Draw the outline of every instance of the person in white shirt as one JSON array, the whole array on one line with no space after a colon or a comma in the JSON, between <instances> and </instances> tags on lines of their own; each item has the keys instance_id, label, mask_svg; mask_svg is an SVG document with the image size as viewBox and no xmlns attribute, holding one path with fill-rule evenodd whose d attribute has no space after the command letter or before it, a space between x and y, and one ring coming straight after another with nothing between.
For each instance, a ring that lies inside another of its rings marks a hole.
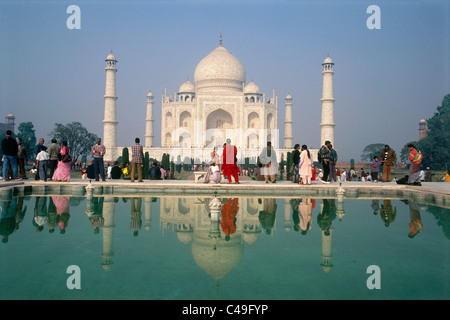
<instances>
[{"instance_id":1,"label":"person in white shirt","mask_svg":"<svg viewBox=\"0 0 450 320\"><path fill-rule=\"evenodd\" d=\"M40 181L47 181L47 168L49 157L49 155L46 150L47 149L44 145L40 147L40 152L37 154L36 159L37 164L36 164L39 169L39 175Z\"/></svg>"}]
</instances>

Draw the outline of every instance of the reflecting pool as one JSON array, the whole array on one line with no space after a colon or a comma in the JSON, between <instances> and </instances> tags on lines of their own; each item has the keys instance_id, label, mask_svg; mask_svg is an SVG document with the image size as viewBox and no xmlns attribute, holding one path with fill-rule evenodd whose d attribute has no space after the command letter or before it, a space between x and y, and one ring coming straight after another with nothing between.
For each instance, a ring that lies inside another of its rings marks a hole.
<instances>
[{"instance_id":1,"label":"reflecting pool","mask_svg":"<svg viewBox=\"0 0 450 320\"><path fill-rule=\"evenodd\" d=\"M15 197L1 202L0 299L85 299L232 300L353 299L450 299L450 212L448 208L399 199L277 198L203 196L133 197L99 196L94 198L44 195Z\"/></svg>"}]
</instances>

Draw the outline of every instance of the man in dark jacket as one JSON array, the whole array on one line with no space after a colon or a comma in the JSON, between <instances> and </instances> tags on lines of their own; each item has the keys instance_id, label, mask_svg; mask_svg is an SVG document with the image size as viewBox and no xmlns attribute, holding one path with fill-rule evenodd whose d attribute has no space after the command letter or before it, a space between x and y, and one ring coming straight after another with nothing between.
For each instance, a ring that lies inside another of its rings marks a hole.
<instances>
[{"instance_id":1,"label":"man in dark jacket","mask_svg":"<svg viewBox=\"0 0 450 320\"><path fill-rule=\"evenodd\" d=\"M18 167L17 163L18 147L17 141L12 137L12 131L7 129L6 134L6 138L2 139L3 163L3 181L7 181L7 173L8 167L10 164L13 171L13 180L22 180L18 176Z\"/></svg>"}]
</instances>

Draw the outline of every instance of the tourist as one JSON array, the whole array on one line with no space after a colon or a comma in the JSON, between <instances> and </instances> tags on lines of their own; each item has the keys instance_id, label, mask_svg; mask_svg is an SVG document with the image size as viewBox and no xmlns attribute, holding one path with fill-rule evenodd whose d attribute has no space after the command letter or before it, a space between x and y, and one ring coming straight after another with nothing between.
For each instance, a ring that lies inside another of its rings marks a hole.
<instances>
[{"instance_id":1,"label":"tourist","mask_svg":"<svg viewBox=\"0 0 450 320\"><path fill-rule=\"evenodd\" d=\"M323 174L324 176L323 171L320 167L318 170L318 174L317 175L316 180L323 181Z\"/></svg>"},{"instance_id":2,"label":"tourist","mask_svg":"<svg viewBox=\"0 0 450 320\"><path fill-rule=\"evenodd\" d=\"M60 154L60 160L58 161L58 165L53 175L52 180L60 182L61 181L65 181L69 182L70 180L70 173L71 165L70 150L67 145L67 141L62 141L61 145Z\"/></svg>"},{"instance_id":3,"label":"tourist","mask_svg":"<svg viewBox=\"0 0 450 320\"><path fill-rule=\"evenodd\" d=\"M7 171L10 164L13 172L12 178L15 180L22 180L18 176L18 167L17 162L18 146L17 142L12 136L12 131L7 129L6 133L6 137L2 141L3 163L3 181L9 180Z\"/></svg>"},{"instance_id":4,"label":"tourist","mask_svg":"<svg viewBox=\"0 0 450 320\"><path fill-rule=\"evenodd\" d=\"M388 146L390 145L385 145L385 147L381 152L380 156L381 162L383 166L383 181L385 182L389 182L392 169L392 166L396 164L397 160L395 151Z\"/></svg>"},{"instance_id":5,"label":"tourist","mask_svg":"<svg viewBox=\"0 0 450 320\"><path fill-rule=\"evenodd\" d=\"M336 177L338 182L342 181L341 180L341 172L339 168L337 168L336 171Z\"/></svg>"},{"instance_id":6,"label":"tourist","mask_svg":"<svg viewBox=\"0 0 450 320\"><path fill-rule=\"evenodd\" d=\"M113 168L111 170L111 179L120 179L122 175L122 169L121 169L119 164L117 160L116 162L115 160Z\"/></svg>"},{"instance_id":7,"label":"tourist","mask_svg":"<svg viewBox=\"0 0 450 320\"><path fill-rule=\"evenodd\" d=\"M22 142L22 140L21 138L17 138L16 140L18 144L18 148L17 161L21 179L28 179L26 176L25 169L25 165L28 159L28 155L25 147Z\"/></svg>"},{"instance_id":8,"label":"tourist","mask_svg":"<svg viewBox=\"0 0 450 320\"><path fill-rule=\"evenodd\" d=\"M291 176L291 180L295 183L299 183L299 172L300 152L300 146L299 144L295 144L294 149L292 152L292 164L289 172Z\"/></svg>"},{"instance_id":9,"label":"tourist","mask_svg":"<svg viewBox=\"0 0 450 320\"><path fill-rule=\"evenodd\" d=\"M212 161L210 161L208 171L209 171L208 182L211 183L216 183L216 184L221 182L221 174L219 166L214 162Z\"/></svg>"},{"instance_id":10,"label":"tourist","mask_svg":"<svg viewBox=\"0 0 450 320\"><path fill-rule=\"evenodd\" d=\"M331 142L327 140L323 146L319 149L318 155L318 159L321 164L322 164L323 170L323 177L321 180L322 183L329 183L328 178L330 170L330 151L329 147L331 144Z\"/></svg>"},{"instance_id":11,"label":"tourist","mask_svg":"<svg viewBox=\"0 0 450 320\"><path fill-rule=\"evenodd\" d=\"M51 145L48 149L49 158L48 162L49 174L49 179L51 180L53 176L55 170L56 170L58 162L58 158L60 151L60 147L57 143L57 141L54 137L51 141Z\"/></svg>"},{"instance_id":12,"label":"tourist","mask_svg":"<svg viewBox=\"0 0 450 320\"><path fill-rule=\"evenodd\" d=\"M337 181L336 170L336 165L338 158L337 152L336 151L333 147L331 143L330 143L328 147L330 151L329 158L329 172L330 172L328 181L332 181L336 182Z\"/></svg>"},{"instance_id":13,"label":"tourist","mask_svg":"<svg viewBox=\"0 0 450 320\"><path fill-rule=\"evenodd\" d=\"M422 158L423 158L421 152L412 144L408 144L407 148L411 152L409 153L410 167L410 171L408 180L407 184L412 185L421 185L420 178L420 173Z\"/></svg>"},{"instance_id":14,"label":"tourist","mask_svg":"<svg viewBox=\"0 0 450 320\"><path fill-rule=\"evenodd\" d=\"M105 175L104 162L103 158L106 152L106 150L105 146L101 144L101 140L102 139L98 138L95 145L91 148L91 154L93 155L94 159L94 169L95 181L99 181L99 173L102 180L102 181L106 181L105 179Z\"/></svg>"},{"instance_id":15,"label":"tourist","mask_svg":"<svg viewBox=\"0 0 450 320\"><path fill-rule=\"evenodd\" d=\"M157 163L158 162L154 162L153 161L152 166L149 171L149 179L152 180L161 180L161 172L160 168Z\"/></svg>"},{"instance_id":16,"label":"tourist","mask_svg":"<svg viewBox=\"0 0 450 320\"><path fill-rule=\"evenodd\" d=\"M276 153L273 147L272 146L270 141L268 141L266 146L262 151L259 157L260 161L263 165L263 172L266 184L267 183L269 178L270 177L272 183L276 183L276 174L278 170L278 165Z\"/></svg>"},{"instance_id":17,"label":"tourist","mask_svg":"<svg viewBox=\"0 0 450 320\"><path fill-rule=\"evenodd\" d=\"M428 182L432 182L432 175L431 171L429 167L426 168L425 177L425 181Z\"/></svg>"},{"instance_id":18,"label":"tourist","mask_svg":"<svg viewBox=\"0 0 450 320\"><path fill-rule=\"evenodd\" d=\"M144 158L143 153L143 148L141 144L140 146L140 140L139 138L135 138L135 144L131 146L132 153L131 172L131 182L134 182L135 178L135 172L137 167L138 181L139 182L143 182L142 178L143 158Z\"/></svg>"},{"instance_id":19,"label":"tourist","mask_svg":"<svg viewBox=\"0 0 450 320\"><path fill-rule=\"evenodd\" d=\"M424 182L425 180L425 173L423 169L420 170L419 178L420 182Z\"/></svg>"},{"instance_id":20,"label":"tourist","mask_svg":"<svg viewBox=\"0 0 450 320\"><path fill-rule=\"evenodd\" d=\"M44 144L45 140L42 138L40 138L38 144L37 143L34 149L34 152L35 156L39 153L41 149L40 149ZM36 174L35 179L35 180L39 180L39 174ZM38 166L37 165L36 169L39 170Z\"/></svg>"},{"instance_id":21,"label":"tourist","mask_svg":"<svg viewBox=\"0 0 450 320\"><path fill-rule=\"evenodd\" d=\"M124 179L130 179L129 175L130 173L128 166L128 163L125 163L124 168L123 166L122 172Z\"/></svg>"},{"instance_id":22,"label":"tourist","mask_svg":"<svg viewBox=\"0 0 450 320\"><path fill-rule=\"evenodd\" d=\"M32 168L31 170L30 168L30 172L33 178L35 178L35 177L38 173L35 163Z\"/></svg>"},{"instance_id":23,"label":"tourist","mask_svg":"<svg viewBox=\"0 0 450 320\"><path fill-rule=\"evenodd\" d=\"M450 182L450 170L448 170L444 178L445 183L446 182Z\"/></svg>"},{"instance_id":24,"label":"tourist","mask_svg":"<svg viewBox=\"0 0 450 320\"><path fill-rule=\"evenodd\" d=\"M87 172L86 167L83 163L83 165L81 169L81 178L83 179L87 179Z\"/></svg>"},{"instance_id":25,"label":"tourist","mask_svg":"<svg viewBox=\"0 0 450 320\"><path fill-rule=\"evenodd\" d=\"M107 168L107 179L111 179L111 172L113 167L112 167L111 163L108 163Z\"/></svg>"},{"instance_id":26,"label":"tourist","mask_svg":"<svg viewBox=\"0 0 450 320\"><path fill-rule=\"evenodd\" d=\"M40 146L40 151L37 155L36 158L37 166L39 169L39 175L40 181L42 181L46 182L47 180L47 173L48 165L49 155L46 150L48 149L44 146Z\"/></svg>"},{"instance_id":27,"label":"tourist","mask_svg":"<svg viewBox=\"0 0 450 320\"><path fill-rule=\"evenodd\" d=\"M233 176L235 183L239 184L239 173L240 171L237 165L237 149L235 145L231 145L231 141L228 137L224 146L222 156L222 165L223 173L228 179L231 184Z\"/></svg>"},{"instance_id":28,"label":"tourist","mask_svg":"<svg viewBox=\"0 0 450 320\"><path fill-rule=\"evenodd\" d=\"M344 168L341 174L341 181L343 182L347 181L347 172Z\"/></svg>"},{"instance_id":29,"label":"tourist","mask_svg":"<svg viewBox=\"0 0 450 320\"><path fill-rule=\"evenodd\" d=\"M167 173L164 167L160 167L161 175L161 179L164 180L166 179L167 175Z\"/></svg>"},{"instance_id":30,"label":"tourist","mask_svg":"<svg viewBox=\"0 0 450 320\"><path fill-rule=\"evenodd\" d=\"M299 174L301 179L301 183L305 185L311 185L311 184L312 162L310 152L307 147L306 145L302 145L301 150L299 166L298 171L299 169Z\"/></svg>"},{"instance_id":31,"label":"tourist","mask_svg":"<svg viewBox=\"0 0 450 320\"><path fill-rule=\"evenodd\" d=\"M213 151L211 153L211 162L212 160L215 164L219 166L220 169L220 159L218 154L217 153L217 147L214 147Z\"/></svg>"},{"instance_id":32,"label":"tourist","mask_svg":"<svg viewBox=\"0 0 450 320\"><path fill-rule=\"evenodd\" d=\"M379 168L380 162L377 156L374 156L373 160L371 164L371 173L372 181L374 182L378 182L379 176L378 178Z\"/></svg>"}]
</instances>

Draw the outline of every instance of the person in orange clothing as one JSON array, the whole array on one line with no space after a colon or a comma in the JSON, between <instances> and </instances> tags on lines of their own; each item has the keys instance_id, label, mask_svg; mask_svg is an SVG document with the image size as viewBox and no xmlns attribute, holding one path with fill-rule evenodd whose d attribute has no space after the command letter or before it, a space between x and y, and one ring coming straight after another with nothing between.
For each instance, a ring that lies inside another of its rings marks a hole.
<instances>
[{"instance_id":1,"label":"person in orange clothing","mask_svg":"<svg viewBox=\"0 0 450 320\"><path fill-rule=\"evenodd\" d=\"M226 236L225 235L225 240L228 241L230 240L230 235L235 233L236 231L236 216L238 212L239 208L238 203L238 198L233 199L233 201L230 197L227 202L222 206L221 213L221 223L222 229Z\"/></svg>"},{"instance_id":2,"label":"person in orange clothing","mask_svg":"<svg viewBox=\"0 0 450 320\"><path fill-rule=\"evenodd\" d=\"M232 182L231 177L233 176L235 183L239 183L239 173L240 171L237 165L237 149L235 145L231 145L231 140L227 139L226 143L223 149L222 158L222 167L223 175L227 177L230 184Z\"/></svg>"},{"instance_id":3,"label":"person in orange clothing","mask_svg":"<svg viewBox=\"0 0 450 320\"><path fill-rule=\"evenodd\" d=\"M423 158L421 153L414 145L410 144L407 146L410 152L409 156L410 164L410 172L408 182L407 184L412 185L417 185L421 186L420 178L420 174L422 158Z\"/></svg>"}]
</instances>

